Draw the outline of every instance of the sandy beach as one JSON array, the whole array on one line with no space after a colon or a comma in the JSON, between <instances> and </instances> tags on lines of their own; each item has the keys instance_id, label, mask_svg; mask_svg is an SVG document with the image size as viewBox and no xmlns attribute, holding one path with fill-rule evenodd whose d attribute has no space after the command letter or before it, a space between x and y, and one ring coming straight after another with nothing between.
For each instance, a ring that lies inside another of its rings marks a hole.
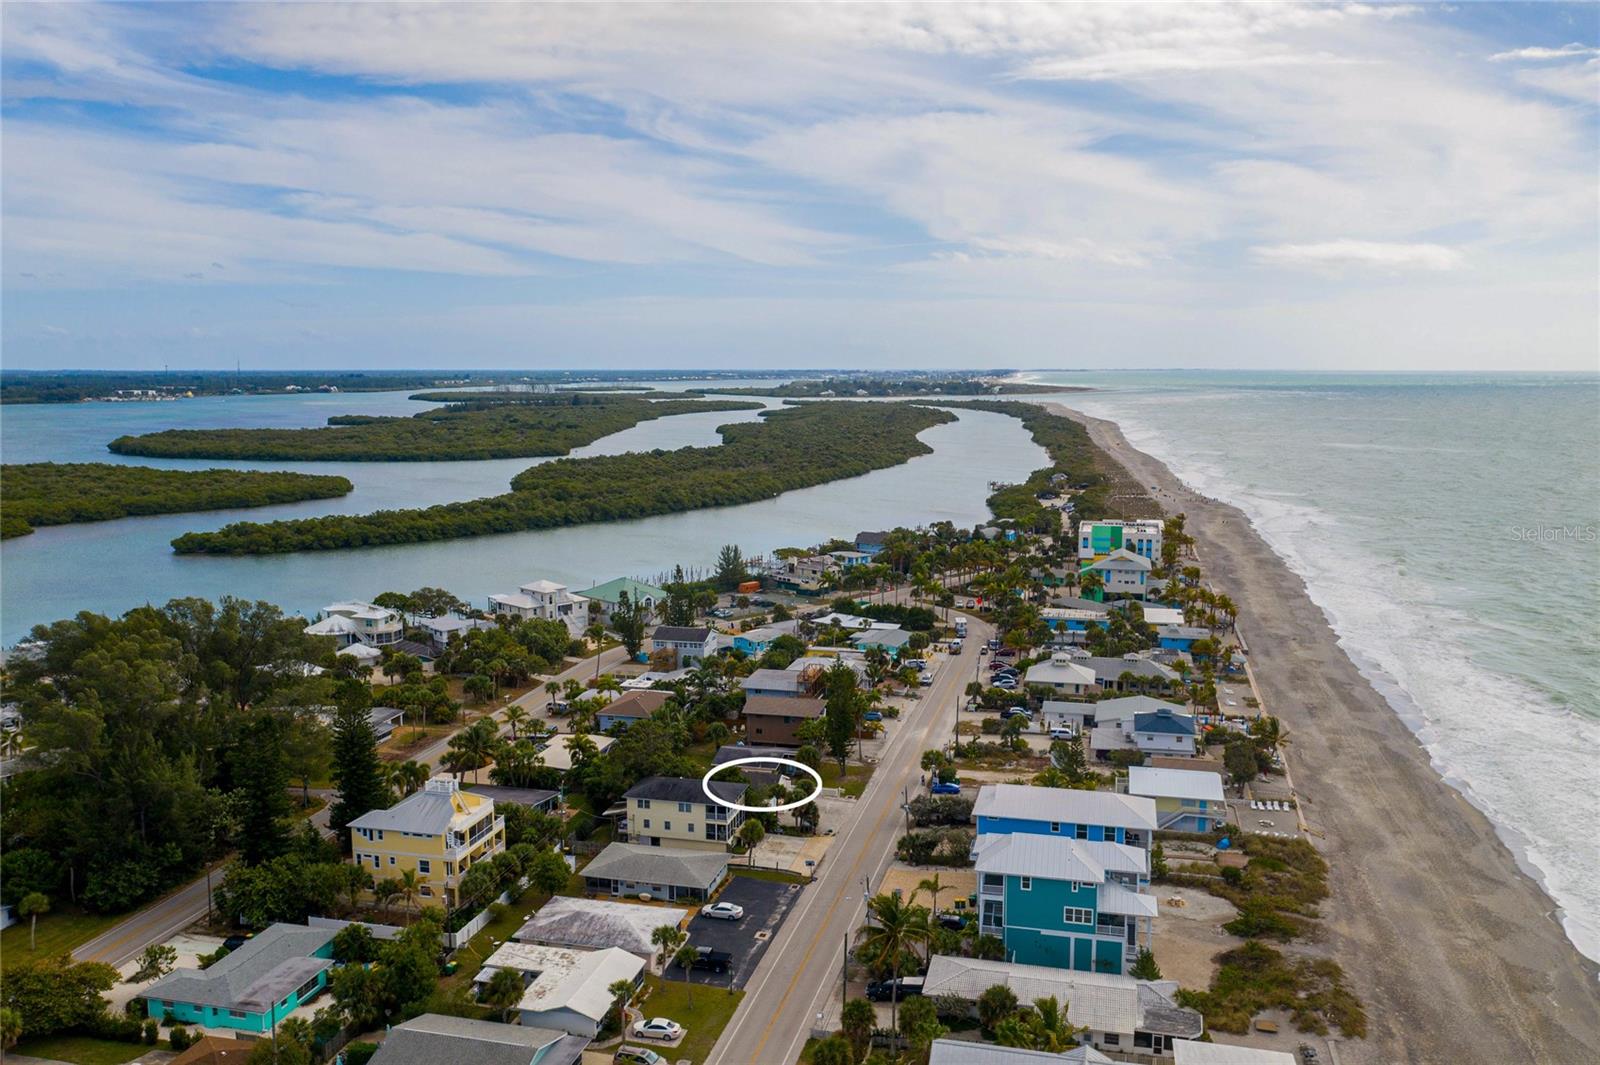
<instances>
[{"instance_id":1,"label":"sandy beach","mask_svg":"<svg viewBox=\"0 0 1600 1065\"><path fill-rule=\"evenodd\" d=\"M1548 896L1522 871L1487 819L1441 779L1412 733L1349 659L1301 581L1256 533L1240 510L1186 490L1162 463L1132 448L1114 424L1053 404L1051 409L1087 425L1093 439L1171 512L1185 512L1209 582L1229 594L1240 607L1239 625L1265 704L1288 730L1287 758L1312 827L1326 835L1314 841L1330 862L1330 899L1323 905L1322 940L1301 948L1326 953L1340 962L1370 1014L1369 1038L1339 1044L1340 1065L1520 1063L1587 1065L1600 1059L1600 970L1566 940Z\"/></svg>"}]
</instances>

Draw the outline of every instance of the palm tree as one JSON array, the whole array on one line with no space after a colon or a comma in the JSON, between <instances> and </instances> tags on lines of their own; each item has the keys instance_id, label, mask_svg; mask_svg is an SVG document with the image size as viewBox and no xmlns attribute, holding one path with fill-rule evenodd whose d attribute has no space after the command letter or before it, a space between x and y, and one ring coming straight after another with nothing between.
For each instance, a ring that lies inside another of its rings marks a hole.
<instances>
[{"instance_id":1,"label":"palm tree","mask_svg":"<svg viewBox=\"0 0 1600 1065\"><path fill-rule=\"evenodd\" d=\"M676 925L661 925L653 930L651 936L651 943L659 949L661 966L665 967L680 945L684 943L687 937Z\"/></svg>"},{"instance_id":2,"label":"palm tree","mask_svg":"<svg viewBox=\"0 0 1600 1065\"><path fill-rule=\"evenodd\" d=\"M387 878L376 883L373 888L374 900L378 907L387 914L393 902L402 892L400 881L393 878Z\"/></svg>"},{"instance_id":3,"label":"palm tree","mask_svg":"<svg viewBox=\"0 0 1600 1065\"><path fill-rule=\"evenodd\" d=\"M746 847L748 856L748 864L753 866L753 859L756 848L762 841L766 834L764 826L760 820L752 818L745 821L737 831L737 839Z\"/></svg>"},{"instance_id":4,"label":"palm tree","mask_svg":"<svg viewBox=\"0 0 1600 1065\"><path fill-rule=\"evenodd\" d=\"M429 767L414 760L408 760L393 766L394 784L407 796L424 787L431 774Z\"/></svg>"},{"instance_id":5,"label":"palm tree","mask_svg":"<svg viewBox=\"0 0 1600 1065\"><path fill-rule=\"evenodd\" d=\"M504 720L511 730L513 742L519 738L519 729L528 723L530 715L526 708L516 703L512 703L506 707L503 713Z\"/></svg>"},{"instance_id":6,"label":"palm tree","mask_svg":"<svg viewBox=\"0 0 1600 1065\"><path fill-rule=\"evenodd\" d=\"M450 739L448 746L460 770L470 769L473 774L473 782L478 783L478 769L491 760L498 745L498 729L491 718L483 718L474 722Z\"/></svg>"},{"instance_id":7,"label":"palm tree","mask_svg":"<svg viewBox=\"0 0 1600 1065\"><path fill-rule=\"evenodd\" d=\"M507 1022L510 1009L519 1002L524 990L523 976L519 970L508 967L497 970L486 986L481 999L487 1004L500 1009L502 1024Z\"/></svg>"},{"instance_id":8,"label":"palm tree","mask_svg":"<svg viewBox=\"0 0 1600 1065\"><path fill-rule=\"evenodd\" d=\"M687 991L688 1003L692 1009L692 982L690 978L692 967L698 956L698 948L691 944L685 943L677 948L673 960L682 968Z\"/></svg>"},{"instance_id":9,"label":"palm tree","mask_svg":"<svg viewBox=\"0 0 1600 1065\"><path fill-rule=\"evenodd\" d=\"M1019 1012L1001 1022L996 1029L996 1039L1001 1045L1026 1048L1057 1054L1064 1053L1078 1044L1077 1035L1087 1029L1072 1025L1069 1020L1067 1007L1052 996L1036 1000L1032 1009Z\"/></svg>"},{"instance_id":10,"label":"palm tree","mask_svg":"<svg viewBox=\"0 0 1600 1065\"><path fill-rule=\"evenodd\" d=\"M349 898L351 911L354 912L358 907L360 894L364 891L370 890L374 885L374 880L370 872L364 866L356 865L345 865L340 867L343 871L343 881L341 886Z\"/></svg>"},{"instance_id":11,"label":"palm tree","mask_svg":"<svg viewBox=\"0 0 1600 1065\"><path fill-rule=\"evenodd\" d=\"M407 923L409 924L411 908L420 891L421 881L418 873L415 868L402 871L398 879L399 893L402 899L407 915Z\"/></svg>"},{"instance_id":12,"label":"palm tree","mask_svg":"<svg viewBox=\"0 0 1600 1065\"><path fill-rule=\"evenodd\" d=\"M931 904L930 909L935 918L938 914L937 899L943 888L940 875L936 872L933 876L920 880L917 886L916 891L928 891L931 896Z\"/></svg>"},{"instance_id":13,"label":"palm tree","mask_svg":"<svg viewBox=\"0 0 1600 1065\"><path fill-rule=\"evenodd\" d=\"M601 643L604 638L605 630L603 625L596 623L588 626L584 634L595 651L595 675L598 680L600 673Z\"/></svg>"},{"instance_id":14,"label":"palm tree","mask_svg":"<svg viewBox=\"0 0 1600 1065\"><path fill-rule=\"evenodd\" d=\"M580 733L576 733L566 738L565 742L570 758L571 764L575 767L582 765L598 754L598 747L588 736Z\"/></svg>"},{"instance_id":15,"label":"palm tree","mask_svg":"<svg viewBox=\"0 0 1600 1065\"><path fill-rule=\"evenodd\" d=\"M30 919L30 951L36 950L36 936L37 916L48 913L50 909L50 900L45 894L38 892L32 892L23 896L16 906L18 916Z\"/></svg>"},{"instance_id":16,"label":"palm tree","mask_svg":"<svg viewBox=\"0 0 1600 1065\"><path fill-rule=\"evenodd\" d=\"M914 967L916 963L916 947L927 942L930 935L929 911L924 907L915 905L895 894L878 894L868 901L869 921L861 931L863 958L874 971L887 973L897 979L909 956ZM897 1027L897 993L891 996L891 1027Z\"/></svg>"},{"instance_id":17,"label":"palm tree","mask_svg":"<svg viewBox=\"0 0 1600 1065\"><path fill-rule=\"evenodd\" d=\"M613 1000L613 1005L618 1017L619 1030L626 1034L626 1012L627 1006L633 995L635 988L631 981L623 979L612 982L607 989Z\"/></svg>"},{"instance_id":18,"label":"palm tree","mask_svg":"<svg viewBox=\"0 0 1600 1065\"><path fill-rule=\"evenodd\" d=\"M563 686L560 681L552 679L543 686L548 696L549 703L552 704L557 700L557 696L562 692Z\"/></svg>"}]
</instances>

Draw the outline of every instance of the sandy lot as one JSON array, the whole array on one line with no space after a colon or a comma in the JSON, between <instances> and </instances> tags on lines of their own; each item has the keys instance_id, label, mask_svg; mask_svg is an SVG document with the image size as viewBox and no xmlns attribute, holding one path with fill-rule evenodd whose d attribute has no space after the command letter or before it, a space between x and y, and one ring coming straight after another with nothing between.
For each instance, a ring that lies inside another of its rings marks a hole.
<instances>
[{"instance_id":1,"label":"sandy lot","mask_svg":"<svg viewBox=\"0 0 1600 1065\"><path fill-rule=\"evenodd\" d=\"M1301 581L1266 545L1239 510L1186 490L1162 464L1128 445L1115 425L1053 405L1051 409L1087 424L1092 437L1142 484L1158 486L1158 499L1169 512L1185 512L1209 581L1233 597L1265 711L1278 713L1292 732L1294 781L1327 838L1317 841L1332 866L1320 946L1340 961L1369 1012L1369 1039L1339 1045L1340 1065L1509 1061L1564 1065L1600 1061L1600 969L1573 949L1553 916L1554 904L1517 866L1487 820L1441 780L1413 735L1349 660Z\"/></svg>"}]
</instances>

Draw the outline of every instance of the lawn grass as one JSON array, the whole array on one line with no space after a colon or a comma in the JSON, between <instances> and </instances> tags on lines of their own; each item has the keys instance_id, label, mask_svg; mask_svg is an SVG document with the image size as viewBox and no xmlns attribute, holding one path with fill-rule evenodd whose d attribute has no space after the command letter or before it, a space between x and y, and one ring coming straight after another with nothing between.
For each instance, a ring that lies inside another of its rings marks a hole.
<instances>
[{"instance_id":1,"label":"lawn grass","mask_svg":"<svg viewBox=\"0 0 1600 1065\"><path fill-rule=\"evenodd\" d=\"M470 988L473 979L482 967L484 960L509 938L525 921L527 915L545 904L551 896L531 887L507 906L501 916L494 918L465 946L457 950L452 957L459 967L455 973L440 980L441 990L448 992L458 987Z\"/></svg>"},{"instance_id":2,"label":"lawn grass","mask_svg":"<svg viewBox=\"0 0 1600 1065\"><path fill-rule=\"evenodd\" d=\"M849 764L842 774L836 761L824 761L820 771L824 788L838 788L844 796L859 798L863 793L876 766Z\"/></svg>"},{"instance_id":3,"label":"lawn grass","mask_svg":"<svg viewBox=\"0 0 1600 1065\"><path fill-rule=\"evenodd\" d=\"M707 1059L716 1042L744 996L744 992L663 979L655 976L646 976L645 987L649 994L647 999L640 1007L645 1017L665 1016L685 1026L687 1033L680 1046L659 1051L667 1060L675 1062L686 1060L699 1065Z\"/></svg>"},{"instance_id":4,"label":"lawn grass","mask_svg":"<svg viewBox=\"0 0 1600 1065\"><path fill-rule=\"evenodd\" d=\"M77 1065L121 1065L138 1057L151 1048L144 1045L76 1035L56 1035L23 1040L14 1049L15 1054L67 1062Z\"/></svg>"},{"instance_id":5,"label":"lawn grass","mask_svg":"<svg viewBox=\"0 0 1600 1065\"><path fill-rule=\"evenodd\" d=\"M110 928L122 918L118 915L95 915L64 908L59 911L40 916L38 920L37 951L30 951L29 920L19 920L16 924L0 933L0 972L10 962L67 953Z\"/></svg>"},{"instance_id":6,"label":"lawn grass","mask_svg":"<svg viewBox=\"0 0 1600 1065\"><path fill-rule=\"evenodd\" d=\"M735 876L767 881L804 884L810 882L806 876L788 871L782 870L733 866L729 871Z\"/></svg>"}]
</instances>

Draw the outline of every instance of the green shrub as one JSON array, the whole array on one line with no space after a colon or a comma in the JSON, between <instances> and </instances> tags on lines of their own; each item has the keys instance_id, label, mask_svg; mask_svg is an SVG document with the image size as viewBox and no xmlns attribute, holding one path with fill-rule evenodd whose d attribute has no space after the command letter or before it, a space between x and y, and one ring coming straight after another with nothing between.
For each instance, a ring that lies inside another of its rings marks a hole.
<instances>
[{"instance_id":1,"label":"green shrub","mask_svg":"<svg viewBox=\"0 0 1600 1065\"><path fill-rule=\"evenodd\" d=\"M142 1034L143 1042L147 1045L154 1046L159 1038L159 1024L154 1018L143 1021Z\"/></svg>"},{"instance_id":2,"label":"green shrub","mask_svg":"<svg viewBox=\"0 0 1600 1065\"><path fill-rule=\"evenodd\" d=\"M181 1052L187 1049L193 1041L189 1030L183 1027L173 1027L169 1033L170 1048L175 1052Z\"/></svg>"},{"instance_id":3,"label":"green shrub","mask_svg":"<svg viewBox=\"0 0 1600 1065\"><path fill-rule=\"evenodd\" d=\"M344 1049L345 1061L346 1065L366 1065L375 1054L379 1048L377 1044L368 1042L356 1041L348 1044Z\"/></svg>"}]
</instances>

